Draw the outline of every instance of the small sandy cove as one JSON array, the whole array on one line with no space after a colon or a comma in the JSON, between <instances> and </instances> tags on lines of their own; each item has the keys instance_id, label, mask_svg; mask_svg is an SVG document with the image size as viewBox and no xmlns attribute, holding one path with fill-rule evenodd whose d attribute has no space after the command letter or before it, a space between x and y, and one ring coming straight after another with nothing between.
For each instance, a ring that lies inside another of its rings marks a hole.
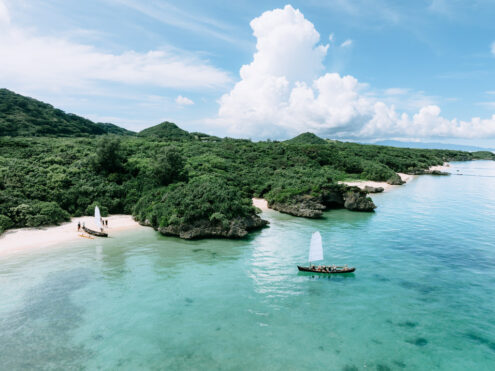
<instances>
[{"instance_id":1,"label":"small sandy cove","mask_svg":"<svg viewBox=\"0 0 495 371\"><path fill-rule=\"evenodd\" d=\"M79 233L77 227L78 222L83 223L89 228L96 230L93 216L83 217L73 218L70 222L57 226L53 226L41 228L24 228L8 230L4 234L0 235L0 257L3 255L16 252L21 252L27 249L38 249L53 245L86 239L82 235L89 236L81 230ZM108 221L108 227L106 230L110 236L115 232L137 228L146 228L141 226L129 215L114 215L102 218Z\"/></svg>"},{"instance_id":2,"label":"small sandy cove","mask_svg":"<svg viewBox=\"0 0 495 371\"><path fill-rule=\"evenodd\" d=\"M359 181L340 182L338 183L345 184L351 186L356 186L363 189L367 186L376 187L380 187L384 188L384 192L388 191L401 186L396 185L391 185L385 182L370 181L364 180L357 180ZM429 170L437 170L447 172L449 172L449 163L444 163L443 165L435 166L430 167ZM397 173L401 178L406 183L418 176L416 175L412 175L401 173Z\"/></svg>"},{"instance_id":3,"label":"small sandy cove","mask_svg":"<svg viewBox=\"0 0 495 371\"><path fill-rule=\"evenodd\" d=\"M262 198L252 198L253 205L263 211L269 210L267 200L266 200Z\"/></svg>"}]
</instances>

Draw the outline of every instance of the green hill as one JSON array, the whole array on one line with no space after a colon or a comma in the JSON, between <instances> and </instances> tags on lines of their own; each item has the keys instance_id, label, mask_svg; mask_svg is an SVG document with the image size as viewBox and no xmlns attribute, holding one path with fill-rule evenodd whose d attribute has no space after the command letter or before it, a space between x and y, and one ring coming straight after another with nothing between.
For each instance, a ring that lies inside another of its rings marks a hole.
<instances>
[{"instance_id":1,"label":"green hill","mask_svg":"<svg viewBox=\"0 0 495 371\"><path fill-rule=\"evenodd\" d=\"M176 124L166 121L159 124L143 130L138 133L138 136L143 137L153 137L162 139L173 140L187 140L196 139L193 135L186 131L180 128Z\"/></svg>"},{"instance_id":2,"label":"green hill","mask_svg":"<svg viewBox=\"0 0 495 371\"><path fill-rule=\"evenodd\" d=\"M13 92L7 89L0 89L0 136L44 136L73 137L108 134L129 135L134 133L112 124L104 123L95 123L89 120L74 114L67 113L48 104Z\"/></svg>"},{"instance_id":3,"label":"green hill","mask_svg":"<svg viewBox=\"0 0 495 371\"><path fill-rule=\"evenodd\" d=\"M313 145L318 144L326 144L327 142L326 140L321 138L314 134L309 132L307 132L299 135L289 140L285 141L286 143L295 144L309 144Z\"/></svg>"}]
</instances>

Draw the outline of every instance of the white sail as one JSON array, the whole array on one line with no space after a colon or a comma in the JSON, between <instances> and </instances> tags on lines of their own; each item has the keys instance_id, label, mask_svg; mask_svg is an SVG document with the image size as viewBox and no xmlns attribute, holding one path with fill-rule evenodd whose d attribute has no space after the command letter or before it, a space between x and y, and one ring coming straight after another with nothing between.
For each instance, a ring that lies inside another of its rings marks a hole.
<instances>
[{"instance_id":1,"label":"white sail","mask_svg":"<svg viewBox=\"0 0 495 371\"><path fill-rule=\"evenodd\" d=\"M309 262L313 262L321 260L323 260L323 255L322 238L319 232L318 231L313 233L311 240L310 248L309 253L309 259L308 257Z\"/></svg>"},{"instance_id":2,"label":"white sail","mask_svg":"<svg viewBox=\"0 0 495 371\"><path fill-rule=\"evenodd\" d=\"M99 232L102 228L101 219L100 211L97 205L95 208L95 222L98 229Z\"/></svg>"}]
</instances>

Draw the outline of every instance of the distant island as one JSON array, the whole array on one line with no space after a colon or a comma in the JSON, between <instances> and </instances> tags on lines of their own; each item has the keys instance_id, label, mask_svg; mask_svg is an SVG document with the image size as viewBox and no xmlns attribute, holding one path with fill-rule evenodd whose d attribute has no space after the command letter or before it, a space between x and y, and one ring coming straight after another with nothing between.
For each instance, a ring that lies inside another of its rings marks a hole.
<instances>
[{"instance_id":1,"label":"distant island","mask_svg":"<svg viewBox=\"0 0 495 371\"><path fill-rule=\"evenodd\" d=\"M431 142L408 142L396 140L383 140L372 143L376 145L390 146L404 148L410 148L433 149L444 149L453 150L474 152L483 151L488 151L493 152L495 149L491 148L484 148L476 146L465 145L449 143Z\"/></svg>"},{"instance_id":2,"label":"distant island","mask_svg":"<svg viewBox=\"0 0 495 371\"><path fill-rule=\"evenodd\" d=\"M45 103L12 92L6 89L0 89L0 233L12 228L54 225L67 221L72 217L92 214L95 205L99 206L103 214L131 214L140 223L154 228L164 235L172 235L187 239L211 237L240 238L268 223L259 216L260 210L252 205L251 197L265 198L270 208L296 216L315 218L322 216L323 211L336 208L367 212L375 210L375 205L366 191L339 182L365 179L398 184L403 182L397 173L422 174L431 167L449 161L466 161L478 159L495 160L495 155L489 151L467 152L451 150L416 149L330 141L307 132L289 140L253 142L245 139L220 138L202 133L190 133L168 121L135 133L112 124L96 123L76 115L68 114Z\"/></svg>"}]
</instances>

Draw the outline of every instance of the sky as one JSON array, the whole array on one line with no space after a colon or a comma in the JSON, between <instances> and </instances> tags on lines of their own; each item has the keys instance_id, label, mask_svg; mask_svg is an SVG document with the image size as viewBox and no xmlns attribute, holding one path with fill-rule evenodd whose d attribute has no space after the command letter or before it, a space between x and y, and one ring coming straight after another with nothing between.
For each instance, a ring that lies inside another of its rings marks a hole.
<instances>
[{"instance_id":1,"label":"sky","mask_svg":"<svg viewBox=\"0 0 495 371\"><path fill-rule=\"evenodd\" d=\"M110 122L137 131L166 120L174 122L185 129L223 136L263 139L285 139L307 131L329 138L365 141L384 139L445 142L495 146L495 5L492 0L435 0L397 1L387 0L279 1L215 0L205 1L125 0L0 0L0 86L44 101L64 110L101 122Z\"/></svg>"}]
</instances>

